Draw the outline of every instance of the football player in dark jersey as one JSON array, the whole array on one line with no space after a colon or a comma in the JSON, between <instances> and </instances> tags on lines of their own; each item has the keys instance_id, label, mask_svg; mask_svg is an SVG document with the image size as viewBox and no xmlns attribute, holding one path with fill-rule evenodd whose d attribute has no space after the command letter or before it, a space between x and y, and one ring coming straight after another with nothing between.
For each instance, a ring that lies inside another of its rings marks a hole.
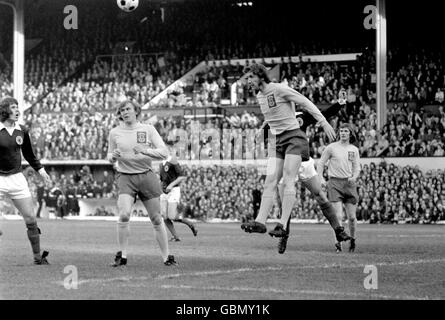
<instances>
[{"instance_id":1,"label":"football player in dark jersey","mask_svg":"<svg viewBox=\"0 0 445 320\"><path fill-rule=\"evenodd\" d=\"M27 181L22 172L21 153L33 169L39 173L47 185L50 185L51 179L40 162L36 157L32 148L29 131L26 127L18 124L20 113L17 100L11 97L5 97L0 102L0 196L6 196L10 198L23 217L27 228L27 235L31 245L34 257L34 264L41 265L45 265L49 264L46 258L49 252L43 251L41 255L40 246L40 236L41 232L37 225L36 217L34 213L33 202Z\"/></svg>"},{"instance_id":2,"label":"football player in dark jersey","mask_svg":"<svg viewBox=\"0 0 445 320\"><path fill-rule=\"evenodd\" d=\"M166 143L169 149L169 157L160 164L159 172L163 193L160 198L161 204L161 213L164 218L165 223L172 236L171 241L180 241L172 221L186 224L191 230L196 237L197 231L193 223L179 214L177 208L180 198L180 184L187 178L183 175L183 171L177 160L176 151L171 140Z\"/></svg>"}]
</instances>

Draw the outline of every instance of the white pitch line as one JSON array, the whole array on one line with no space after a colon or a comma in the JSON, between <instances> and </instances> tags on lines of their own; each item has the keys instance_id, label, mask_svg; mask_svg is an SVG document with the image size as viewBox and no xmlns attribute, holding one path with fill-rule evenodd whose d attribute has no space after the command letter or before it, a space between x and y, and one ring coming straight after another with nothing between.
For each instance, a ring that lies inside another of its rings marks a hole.
<instances>
[{"instance_id":1,"label":"white pitch line","mask_svg":"<svg viewBox=\"0 0 445 320\"><path fill-rule=\"evenodd\" d=\"M103 283L119 281L133 281L156 280L161 280L180 277L185 276L203 276L224 274L237 272L240 273L244 272L261 271L273 271L282 270L282 267L267 267L265 268L245 268L224 270L220 270L200 271L189 273L179 273L175 274L163 275L152 277L133 277L129 276L125 277L105 278L94 278L82 280L78 280L78 284L95 283ZM57 281L56 284L64 285L64 281Z\"/></svg>"},{"instance_id":2,"label":"white pitch line","mask_svg":"<svg viewBox=\"0 0 445 320\"><path fill-rule=\"evenodd\" d=\"M317 265L295 266L286 266L255 268L247 268L229 269L221 270L199 271L187 273L180 273L156 276L154 277L134 277L128 276L112 278L93 278L78 281L78 284L98 283L121 282L156 280L161 280L182 277L200 277L216 275L250 272L273 271L307 269L320 269L343 268L362 268L367 265L384 266L398 266L420 264L438 263L445 262L445 258L440 258L438 259L427 259L413 260L394 262L367 263L355 264L337 264L335 263L331 264ZM55 283L64 285L63 281L58 281Z\"/></svg>"},{"instance_id":3,"label":"white pitch line","mask_svg":"<svg viewBox=\"0 0 445 320\"><path fill-rule=\"evenodd\" d=\"M199 276L218 275L222 274L239 273L245 272L260 271L274 271L283 270L283 267L266 267L262 268L244 268L224 270L199 271L190 273L181 273L165 275L159 276L155 278L160 280L164 279L167 279L180 277L185 276Z\"/></svg>"},{"instance_id":4,"label":"white pitch line","mask_svg":"<svg viewBox=\"0 0 445 320\"><path fill-rule=\"evenodd\" d=\"M260 271L275 271L293 269L315 269L322 268L320 269L333 268L351 268L364 267L371 264L377 266L395 266L402 265L423 264L430 263L445 262L445 258L438 259L429 259L413 260L397 262L366 263L358 264L327 264L321 265L299 266L283 266L277 267L255 268L243 268L237 269L221 270L201 271L190 273L181 273L159 276L155 279L167 279L180 277L185 276L202 276L213 275L228 274L245 272Z\"/></svg>"},{"instance_id":5,"label":"white pitch line","mask_svg":"<svg viewBox=\"0 0 445 320\"><path fill-rule=\"evenodd\" d=\"M439 258L437 259L427 259L413 260L394 262L380 262L376 263L370 262L371 263L349 264L328 264L316 266L300 266L302 267L294 266L297 268L307 269L322 268L322 269L327 268L348 268L365 267L366 265L385 266L399 266L408 265L421 264L438 263L445 262L445 258ZM293 269L295 267L290 267Z\"/></svg>"},{"instance_id":6,"label":"white pitch line","mask_svg":"<svg viewBox=\"0 0 445 320\"><path fill-rule=\"evenodd\" d=\"M285 290L273 288L264 288L242 287L219 287L211 286L207 287L184 285L162 285L161 288L170 289L184 289L203 290L226 291L238 292L242 291L247 292L272 293L283 294L305 294L326 295L333 296L331 295L341 296L345 296L357 298L359 297L366 298L394 299L401 300L399 299L418 300L429 300L429 297L419 297L407 295L405 296L393 295L389 295L370 293L367 294L363 293L353 293L333 291L313 290Z\"/></svg>"}]
</instances>

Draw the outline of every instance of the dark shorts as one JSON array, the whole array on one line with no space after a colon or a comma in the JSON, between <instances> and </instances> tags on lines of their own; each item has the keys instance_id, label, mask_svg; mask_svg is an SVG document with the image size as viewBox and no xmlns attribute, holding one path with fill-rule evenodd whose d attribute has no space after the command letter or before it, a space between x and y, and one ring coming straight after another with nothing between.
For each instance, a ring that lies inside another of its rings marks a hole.
<instances>
[{"instance_id":1,"label":"dark shorts","mask_svg":"<svg viewBox=\"0 0 445 320\"><path fill-rule=\"evenodd\" d=\"M275 148L273 148L273 143L270 145L272 148L269 153L270 156L282 159L284 159L286 154L290 154L301 155L302 161L306 161L310 159L309 150L309 143L306 134L300 129L286 131L276 136L275 141Z\"/></svg>"},{"instance_id":2,"label":"dark shorts","mask_svg":"<svg viewBox=\"0 0 445 320\"><path fill-rule=\"evenodd\" d=\"M357 189L357 185L349 183L347 179L342 179L338 178L330 177L327 184L327 188L328 198L330 202L336 202L340 201L344 203L357 204L359 199Z\"/></svg>"},{"instance_id":3,"label":"dark shorts","mask_svg":"<svg viewBox=\"0 0 445 320\"><path fill-rule=\"evenodd\" d=\"M117 173L117 180L118 194L128 194L134 197L138 195L141 201L144 201L159 197L163 193L161 188L160 181L157 175L151 171L146 172L138 174L131 174Z\"/></svg>"}]
</instances>

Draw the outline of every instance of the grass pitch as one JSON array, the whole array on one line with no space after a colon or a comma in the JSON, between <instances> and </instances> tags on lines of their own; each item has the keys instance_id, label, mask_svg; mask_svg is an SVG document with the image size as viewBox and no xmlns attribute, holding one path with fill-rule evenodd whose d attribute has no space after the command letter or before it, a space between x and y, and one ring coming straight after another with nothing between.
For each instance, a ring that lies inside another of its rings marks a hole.
<instances>
[{"instance_id":1,"label":"grass pitch","mask_svg":"<svg viewBox=\"0 0 445 320\"><path fill-rule=\"evenodd\" d=\"M163 265L150 222L132 222L128 261L128 266L121 268L111 268L111 263L117 250L116 223L107 221L38 220L42 233L42 250L49 250L49 266L33 266L31 251L23 221L2 221L1 227L3 234L0 238L0 299L142 299L155 300L188 299L195 300L316 299L445 299L445 225L358 225L357 248L355 253L348 253L348 243L344 244L342 253L335 253L333 232L328 225L292 225L287 251L282 255L277 252L277 239L265 234L248 234L242 231L239 224L197 224L199 234L196 238L184 224L175 224L182 241L170 243L171 253L175 255L178 265L168 267ZM364 273L365 265L374 265L377 270L377 289L365 289L364 282L369 273ZM71 267L66 266L73 266L77 269L78 283L77 289L66 289L64 285L66 276L73 275ZM269 230L274 226L268 225Z\"/></svg>"}]
</instances>

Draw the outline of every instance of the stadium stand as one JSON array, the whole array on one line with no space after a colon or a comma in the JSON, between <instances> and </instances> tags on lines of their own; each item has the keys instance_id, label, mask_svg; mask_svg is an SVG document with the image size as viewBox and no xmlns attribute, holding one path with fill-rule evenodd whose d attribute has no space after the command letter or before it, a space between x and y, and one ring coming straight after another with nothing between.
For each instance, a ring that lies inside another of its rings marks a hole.
<instances>
[{"instance_id":1,"label":"stadium stand","mask_svg":"<svg viewBox=\"0 0 445 320\"><path fill-rule=\"evenodd\" d=\"M194 122L180 117L155 118L151 111L189 107L218 107L222 100L230 100L230 87L241 75L242 65L215 66L215 61L242 59L248 62L255 58L279 57L356 52L362 53L356 61L346 63L330 62L301 62L291 63L278 60L271 67L280 66L275 81L286 83L303 93L316 104L324 105L334 103L339 89L345 88L353 108L331 120L334 128L343 122L349 122L354 128L362 157L444 157L445 129L444 96L445 80L443 51L396 47L388 52L388 85L387 96L390 107L386 126L378 132L375 109L374 53L357 40L352 48L349 43L332 43L326 39L317 44L302 35L300 43L290 38L285 17L292 18L288 12L272 29L267 25L252 25L262 12L254 8L238 9L225 2L195 1L191 4L174 3L165 6L165 16L161 16L159 4L146 4L153 14L147 17L140 13L125 17L110 1L97 0L97 8L88 7L80 22L84 27L75 33L66 33L55 12L60 12L64 4L36 2L27 10L26 23L27 38L36 40L38 44L27 52L25 71L25 100L30 107L25 116L25 123L30 127L37 156L44 160L104 160L106 155L108 131L117 124L113 113L115 104L130 95L143 105L204 60L206 66L204 70L195 74L144 113L143 121L152 121L165 140L176 140L175 131L184 130L190 142ZM253 216L252 193L258 189L260 177L253 169L215 167L210 170L202 168L187 168L190 178L185 187L183 209L189 216L199 219L214 217L225 219ZM399 183L391 182L394 186L385 193L370 197L376 190L362 190L359 213L362 220L383 222L395 220L395 208L410 202L412 207L404 208L408 215L399 210L398 221L421 221L427 214L433 222L443 218L443 172L428 178L410 168L392 168L395 174L401 173L412 184L414 179L411 175L421 176L424 180L408 201L402 201L403 190L398 189ZM209 130L238 129L258 129L263 118L257 113L243 108L255 104L253 93L239 85L235 104L240 109L224 117L201 124ZM0 96L12 94L10 52L11 33L2 33L0 44ZM102 183L93 184L93 180L77 182L70 177L61 179L60 189L76 189L76 197L111 197L116 190L107 182L105 195L94 191ZM292 216L303 219L322 219L317 206L304 193L298 194L303 200L301 207L295 209ZM307 130L313 158L319 158L326 145L323 131L310 125ZM196 160L204 153L208 156L213 143L202 139L197 153L188 145L188 156L179 160ZM385 171L380 166L372 169L363 168L363 181L368 189L370 177L378 177L378 185L387 178L379 174ZM0 13L0 28L9 28L12 23L10 15ZM214 194L208 194L204 187L207 183L211 186L230 185L230 189L215 188ZM72 0L80 11L86 9L84 1ZM427 195L433 202L414 199L415 193L420 197ZM249 181L241 187L236 184L241 176ZM243 156L244 147L240 152L234 152L234 158ZM385 201L385 194L397 200ZM418 218L409 216L418 211Z\"/></svg>"}]
</instances>

